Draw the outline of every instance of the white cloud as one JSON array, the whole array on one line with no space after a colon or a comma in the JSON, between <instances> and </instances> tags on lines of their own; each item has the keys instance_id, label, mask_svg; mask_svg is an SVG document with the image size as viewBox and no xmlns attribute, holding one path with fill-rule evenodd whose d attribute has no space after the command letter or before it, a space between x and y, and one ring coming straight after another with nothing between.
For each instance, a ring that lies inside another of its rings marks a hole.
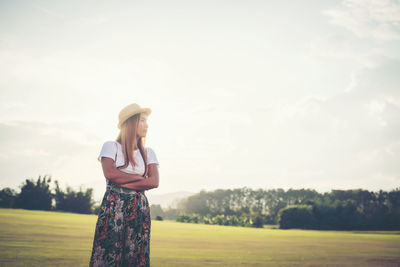
<instances>
[{"instance_id":1,"label":"white cloud","mask_svg":"<svg viewBox=\"0 0 400 267\"><path fill-rule=\"evenodd\" d=\"M324 11L323 13L331 18L331 23L341 26L351 31L357 36L361 38L371 38L383 41L397 39L400 37L400 3L395 0L344 0L341 5L341 6Z\"/></svg>"},{"instance_id":2,"label":"white cloud","mask_svg":"<svg viewBox=\"0 0 400 267\"><path fill-rule=\"evenodd\" d=\"M308 49L304 56L305 56L310 60L316 60L319 58L324 58L336 60L341 60L342 64L349 64L348 62L368 67L373 67L377 66L382 58L387 52L383 47L374 43L367 43L340 33L329 33L317 37L311 40L307 45Z\"/></svg>"}]
</instances>

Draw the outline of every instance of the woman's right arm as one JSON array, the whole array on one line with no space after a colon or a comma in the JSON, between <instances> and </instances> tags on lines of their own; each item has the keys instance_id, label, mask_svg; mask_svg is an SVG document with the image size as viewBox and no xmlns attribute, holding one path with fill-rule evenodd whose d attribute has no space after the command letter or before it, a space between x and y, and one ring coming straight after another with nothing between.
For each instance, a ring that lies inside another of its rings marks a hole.
<instances>
[{"instance_id":1,"label":"woman's right arm","mask_svg":"<svg viewBox=\"0 0 400 267\"><path fill-rule=\"evenodd\" d=\"M102 167L105 178L109 180L114 183L121 185L125 184L144 180L145 178L137 174L131 174L120 171L116 166L115 162L113 159L106 157L102 157L101 159Z\"/></svg>"}]
</instances>

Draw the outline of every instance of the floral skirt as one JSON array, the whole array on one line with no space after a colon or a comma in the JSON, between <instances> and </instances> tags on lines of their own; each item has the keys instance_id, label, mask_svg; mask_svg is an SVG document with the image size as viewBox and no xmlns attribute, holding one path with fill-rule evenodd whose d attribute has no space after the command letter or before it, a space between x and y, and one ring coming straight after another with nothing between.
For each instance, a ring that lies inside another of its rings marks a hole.
<instances>
[{"instance_id":1,"label":"floral skirt","mask_svg":"<svg viewBox=\"0 0 400 267\"><path fill-rule=\"evenodd\" d=\"M146 196L143 191L137 191L125 188L122 188L117 185L110 183L105 193L101 204L95 231L92 252L89 265L90 267L127 266L150 266L150 237L151 223L149 203Z\"/></svg>"}]
</instances>

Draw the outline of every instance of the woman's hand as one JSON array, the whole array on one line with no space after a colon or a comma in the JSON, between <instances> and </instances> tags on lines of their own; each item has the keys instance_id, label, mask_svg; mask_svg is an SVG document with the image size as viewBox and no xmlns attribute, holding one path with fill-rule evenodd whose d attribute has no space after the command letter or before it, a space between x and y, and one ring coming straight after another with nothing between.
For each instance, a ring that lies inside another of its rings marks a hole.
<instances>
[{"instance_id":1,"label":"woman's hand","mask_svg":"<svg viewBox=\"0 0 400 267\"><path fill-rule=\"evenodd\" d=\"M147 190L151 189L156 188L159 186L159 177L158 168L157 164L149 164L149 174L148 178L143 178L142 176L142 180L130 183L126 183L122 185L119 186L123 187L136 190Z\"/></svg>"}]
</instances>

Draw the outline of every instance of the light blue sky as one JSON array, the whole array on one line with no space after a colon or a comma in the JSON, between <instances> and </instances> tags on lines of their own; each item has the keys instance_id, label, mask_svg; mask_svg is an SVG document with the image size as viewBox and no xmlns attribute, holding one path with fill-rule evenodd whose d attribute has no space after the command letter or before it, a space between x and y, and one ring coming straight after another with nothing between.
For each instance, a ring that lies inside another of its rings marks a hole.
<instances>
[{"instance_id":1,"label":"light blue sky","mask_svg":"<svg viewBox=\"0 0 400 267\"><path fill-rule=\"evenodd\" d=\"M312 188L321 192L336 189L362 188L372 190L390 190L400 185L400 2L395 0L307 1L131 1L112 3L105 1L0 1L0 186L17 188L25 179L50 174L64 186L68 184L77 189L81 185L94 188L96 201L101 198L105 189L105 182L97 156L104 141L116 138L118 113L123 106L135 102L154 110L148 119L149 127L146 145L153 148L160 162L160 188L148 192L148 195L179 191L197 192L201 189L232 188L247 186L253 188Z\"/></svg>"}]
</instances>

